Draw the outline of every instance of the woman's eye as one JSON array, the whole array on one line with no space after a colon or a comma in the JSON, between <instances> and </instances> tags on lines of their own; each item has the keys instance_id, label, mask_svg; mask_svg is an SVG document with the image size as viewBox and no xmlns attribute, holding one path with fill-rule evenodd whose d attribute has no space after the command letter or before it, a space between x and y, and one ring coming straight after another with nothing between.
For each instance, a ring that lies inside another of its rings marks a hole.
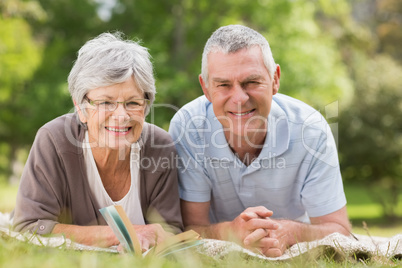
<instances>
[{"instance_id":1,"label":"woman's eye","mask_svg":"<svg viewBox=\"0 0 402 268\"><path fill-rule=\"evenodd\" d=\"M141 104L140 103L131 101L132 102L127 102L126 105L129 106L141 106Z\"/></svg>"},{"instance_id":2,"label":"woman's eye","mask_svg":"<svg viewBox=\"0 0 402 268\"><path fill-rule=\"evenodd\" d=\"M129 110L136 110L142 107L143 105L141 103L133 101L129 101L131 102L127 102L125 107Z\"/></svg>"}]
</instances>

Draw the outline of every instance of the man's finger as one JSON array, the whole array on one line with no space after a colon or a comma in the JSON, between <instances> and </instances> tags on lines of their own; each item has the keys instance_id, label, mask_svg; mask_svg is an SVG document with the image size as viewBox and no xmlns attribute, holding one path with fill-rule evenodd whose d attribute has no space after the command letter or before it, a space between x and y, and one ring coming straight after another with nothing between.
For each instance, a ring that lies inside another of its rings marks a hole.
<instances>
[{"instance_id":1,"label":"man's finger","mask_svg":"<svg viewBox=\"0 0 402 268\"><path fill-rule=\"evenodd\" d=\"M280 244L279 240L275 238L265 237L256 242L254 246L257 247L264 249L275 248L279 248Z\"/></svg>"},{"instance_id":2,"label":"man's finger","mask_svg":"<svg viewBox=\"0 0 402 268\"><path fill-rule=\"evenodd\" d=\"M257 206L259 207L253 207L247 208L244 212L240 214L243 219L247 221L248 220L254 218L264 218L271 217L273 214L273 212L262 206Z\"/></svg>"},{"instance_id":3,"label":"man's finger","mask_svg":"<svg viewBox=\"0 0 402 268\"><path fill-rule=\"evenodd\" d=\"M268 233L267 230L263 229L260 228L253 231L253 232L246 236L244 240L243 239L243 244L248 247L248 246L252 246L258 241L266 236L267 236Z\"/></svg>"},{"instance_id":4,"label":"man's finger","mask_svg":"<svg viewBox=\"0 0 402 268\"><path fill-rule=\"evenodd\" d=\"M254 212L250 212L252 211L248 212L242 212L240 215L240 216L243 220L248 221L255 218L259 218L259 215Z\"/></svg>"},{"instance_id":5,"label":"man's finger","mask_svg":"<svg viewBox=\"0 0 402 268\"><path fill-rule=\"evenodd\" d=\"M263 219L259 218L255 218L257 219L251 219L246 223L247 227L248 230L252 231L258 229L276 230L279 228L279 224L276 222L268 218Z\"/></svg>"},{"instance_id":6,"label":"man's finger","mask_svg":"<svg viewBox=\"0 0 402 268\"><path fill-rule=\"evenodd\" d=\"M265 250L262 250L262 252L263 254L268 257L279 257L284 253L278 248L270 248Z\"/></svg>"}]
</instances>

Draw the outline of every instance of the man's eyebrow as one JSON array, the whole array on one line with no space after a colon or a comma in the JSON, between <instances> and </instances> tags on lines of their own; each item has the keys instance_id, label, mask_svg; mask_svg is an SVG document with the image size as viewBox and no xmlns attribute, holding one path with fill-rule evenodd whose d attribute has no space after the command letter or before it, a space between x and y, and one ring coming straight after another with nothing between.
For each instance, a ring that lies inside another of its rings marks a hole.
<instances>
[{"instance_id":1,"label":"man's eyebrow","mask_svg":"<svg viewBox=\"0 0 402 268\"><path fill-rule=\"evenodd\" d=\"M230 80L223 78L212 78L212 81L215 82L222 83L226 83L230 82Z\"/></svg>"},{"instance_id":2,"label":"man's eyebrow","mask_svg":"<svg viewBox=\"0 0 402 268\"><path fill-rule=\"evenodd\" d=\"M262 80L265 78L261 75L251 75L247 77L242 81L243 83L246 82L256 80ZM213 83L214 82L221 83L230 83L231 81L229 79L216 77L214 78L212 78Z\"/></svg>"},{"instance_id":3,"label":"man's eyebrow","mask_svg":"<svg viewBox=\"0 0 402 268\"><path fill-rule=\"evenodd\" d=\"M264 79L264 77L260 75L251 75L247 77L242 81L245 82L255 80L260 80Z\"/></svg>"}]
</instances>

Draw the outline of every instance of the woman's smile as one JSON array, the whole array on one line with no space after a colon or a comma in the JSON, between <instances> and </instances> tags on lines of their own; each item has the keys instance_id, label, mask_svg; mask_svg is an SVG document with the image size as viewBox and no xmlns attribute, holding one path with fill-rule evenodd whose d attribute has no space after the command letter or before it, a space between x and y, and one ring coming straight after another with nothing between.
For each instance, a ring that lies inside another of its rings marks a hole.
<instances>
[{"instance_id":1,"label":"woman's smile","mask_svg":"<svg viewBox=\"0 0 402 268\"><path fill-rule=\"evenodd\" d=\"M105 127L105 128L108 132L113 134L116 135L127 135L132 128L133 127Z\"/></svg>"}]
</instances>

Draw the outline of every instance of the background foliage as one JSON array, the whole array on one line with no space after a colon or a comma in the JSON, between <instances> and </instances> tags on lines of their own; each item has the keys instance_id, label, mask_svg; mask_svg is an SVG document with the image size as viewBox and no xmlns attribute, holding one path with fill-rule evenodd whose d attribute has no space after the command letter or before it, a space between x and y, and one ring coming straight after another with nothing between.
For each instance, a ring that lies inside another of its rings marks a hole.
<instances>
[{"instance_id":1,"label":"background foliage","mask_svg":"<svg viewBox=\"0 0 402 268\"><path fill-rule=\"evenodd\" d=\"M400 122L402 53L400 46L402 40L401 27L402 2L397 0L312 0L261 0L257 1L237 0L213 1L209 0L136 1L130 0L0 0L0 181L7 182L18 169L18 163L24 162L38 128L48 121L71 110L73 106L67 88L66 80L78 50L87 40L103 32L119 30L148 47L153 58L157 81L157 91L156 106L146 120L167 129L172 116L181 106L202 94L198 81L203 46L212 32L220 26L230 24L244 24L261 32L269 41L276 61L282 68L281 92L300 99L324 112L326 107L335 102L339 105L336 118L328 118L338 138L342 172L346 183L354 182L364 183L383 206L383 214L391 219L400 216L394 205L401 201L402 122Z\"/></svg>"}]
</instances>

